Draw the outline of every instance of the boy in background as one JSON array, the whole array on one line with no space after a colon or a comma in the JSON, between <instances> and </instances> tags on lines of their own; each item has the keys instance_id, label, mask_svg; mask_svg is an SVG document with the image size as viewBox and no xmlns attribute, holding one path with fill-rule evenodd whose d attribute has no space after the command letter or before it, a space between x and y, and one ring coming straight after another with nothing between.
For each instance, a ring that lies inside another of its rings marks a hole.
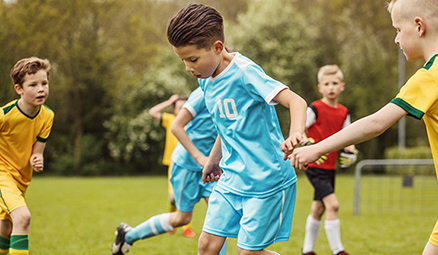
<instances>
[{"instance_id":1,"label":"boy in background","mask_svg":"<svg viewBox=\"0 0 438 255\"><path fill-rule=\"evenodd\" d=\"M306 102L282 83L271 78L254 62L238 53L231 54L226 51L224 44L223 19L219 12L210 7L199 4L189 4L178 12L169 22L167 32L168 39L177 55L185 64L186 70L196 77L204 93L205 103L220 137L216 141L203 172L203 182L218 181L211 194L202 233L199 238L198 255L211 254L217 255L227 237L237 238L238 251L240 255L251 254L278 254L265 248L277 241L285 241L289 239L296 194L296 179L295 171L285 159L297 144L303 140L306 109ZM274 106L277 102L290 108L291 124L288 140L284 140Z\"/></svg>"},{"instance_id":2,"label":"boy in background","mask_svg":"<svg viewBox=\"0 0 438 255\"><path fill-rule=\"evenodd\" d=\"M311 163L305 173L315 190L314 197L311 207L311 212L306 221L305 235L302 253L305 255L316 255L314 249L320 230L322 216L326 211L326 217L324 225L328 241L333 254L338 255L349 255L345 252L341 241L340 228L340 221L338 217L339 202L335 194L335 174L338 152L336 151L328 154L326 160L315 163ZM337 65L325 65L319 69L317 76L318 80L318 90L322 95L322 99L316 101L309 105L307 112L306 126L307 130L307 137L316 143L339 131L350 124L350 117L348 113L348 109L338 102L340 94L344 91L345 85L343 81L343 73ZM343 149L347 152L351 152L351 155L356 156L357 151L353 145ZM349 164L353 164L355 160L350 160ZM342 153L341 157L348 154Z\"/></svg>"},{"instance_id":3,"label":"boy in background","mask_svg":"<svg viewBox=\"0 0 438 255\"><path fill-rule=\"evenodd\" d=\"M136 241L172 231L177 227L181 226L190 222L195 204L199 202L202 198L207 202L213 188L214 184L210 183L204 184L202 181L202 170L205 163L217 136L216 130L213 126L212 121L204 101L204 96L201 89L199 88L193 91L173 122L171 129L180 142L176 146L172 154L172 172L170 181L174 188L174 192L177 210L175 212L162 214L154 216L132 229L127 223L121 223L117 229L117 236L112 249L114 255L125 254ZM226 247L224 244L224 251L220 254L225 254Z\"/></svg>"},{"instance_id":4,"label":"boy in background","mask_svg":"<svg viewBox=\"0 0 438 255\"><path fill-rule=\"evenodd\" d=\"M423 59L428 62L415 73L400 90L396 97L378 111L353 123L330 137L314 145L296 149L289 157L292 165L304 171L310 163L318 159L320 155L338 150L352 144L356 144L370 139L379 135L404 116L408 115L418 119L424 118L436 170L438 172L438 122L438 29L438 0L392 0L389 4L388 9L391 14L392 23L397 32L395 43L399 45L408 61ZM437 223L423 251L423 255L438 255L438 223Z\"/></svg>"},{"instance_id":5,"label":"boy in background","mask_svg":"<svg viewBox=\"0 0 438 255\"><path fill-rule=\"evenodd\" d=\"M149 109L149 113L155 120L159 121L162 126L166 131L165 145L164 150L162 164L168 167L168 200L169 212L176 212L175 201L173 188L170 182L172 167L172 161L171 156L173 152L178 141L175 137L170 130L172 124L176 116L182 108L188 97L181 96L174 94L169 99L158 104ZM191 228L190 222L182 227L183 235L187 237L194 237L197 235L195 233ZM169 106L173 106L173 114L171 113L164 112ZM176 228L170 233L173 234L176 232Z\"/></svg>"},{"instance_id":6,"label":"boy in background","mask_svg":"<svg viewBox=\"0 0 438 255\"><path fill-rule=\"evenodd\" d=\"M34 57L19 60L11 70L10 74L13 81L15 90L21 98L12 101L2 107L0 113L0 235L0 254L21 255L29 254L29 241L28 237L31 215L25 201L25 193L31 181L33 170L40 173L44 168L44 160L43 153L53 125L54 112L44 104L49 94L49 73L51 66L48 60Z\"/></svg>"}]
</instances>

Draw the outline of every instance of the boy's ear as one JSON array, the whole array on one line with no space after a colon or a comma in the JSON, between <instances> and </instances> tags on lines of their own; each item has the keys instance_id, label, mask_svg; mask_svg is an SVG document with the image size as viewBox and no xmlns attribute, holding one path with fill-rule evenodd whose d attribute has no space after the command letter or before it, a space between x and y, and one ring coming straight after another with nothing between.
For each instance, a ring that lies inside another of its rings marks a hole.
<instances>
[{"instance_id":1,"label":"boy's ear","mask_svg":"<svg viewBox=\"0 0 438 255\"><path fill-rule=\"evenodd\" d=\"M424 36L424 35L426 31L426 24L423 18L421 17L417 17L416 16L415 21L417 28L417 32L419 36L420 37Z\"/></svg>"},{"instance_id":2,"label":"boy's ear","mask_svg":"<svg viewBox=\"0 0 438 255\"><path fill-rule=\"evenodd\" d=\"M215 52L216 53L218 54L222 52L224 48L224 44L219 40L215 41L213 44L213 48Z\"/></svg>"},{"instance_id":3,"label":"boy's ear","mask_svg":"<svg viewBox=\"0 0 438 255\"><path fill-rule=\"evenodd\" d=\"M17 94L22 95L23 94L23 90L22 86L18 85L20 84L16 84L15 83L14 88Z\"/></svg>"}]
</instances>

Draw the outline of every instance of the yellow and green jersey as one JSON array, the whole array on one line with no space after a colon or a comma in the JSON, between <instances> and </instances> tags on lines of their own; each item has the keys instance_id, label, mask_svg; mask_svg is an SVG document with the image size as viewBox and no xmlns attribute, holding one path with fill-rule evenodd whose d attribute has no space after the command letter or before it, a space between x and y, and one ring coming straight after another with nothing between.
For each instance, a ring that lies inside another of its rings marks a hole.
<instances>
[{"instance_id":1,"label":"yellow and green jersey","mask_svg":"<svg viewBox=\"0 0 438 255\"><path fill-rule=\"evenodd\" d=\"M1 107L0 114L0 172L10 173L17 183L25 187L29 186L32 176L32 168L30 164L30 158L35 141L46 142L51 132L54 116L54 112L45 105L41 106L39 112L33 117L29 116L22 112L18 105L18 100L15 100Z\"/></svg>"},{"instance_id":2,"label":"yellow and green jersey","mask_svg":"<svg viewBox=\"0 0 438 255\"><path fill-rule=\"evenodd\" d=\"M397 96L391 102L403 108L409 115L419 119L423 118L426 126L429 141L434 160L436 163L438 159L438 62L438 54L430 59L426 64L413 75L401 89ZM435 163L435 168L438 175L438 164Z\"/></svg>"},{"instance_id":3,"label":"yellow and green jersey","mask_svg":"<svg viewBox=\"0 0 438 255\"><path fill-rule=\"evenodd\" d=\"M171 126L173 122L176 117L174 114L163 112L161 118L161 126L165 128L166 132L165 145L162 163L166 166L171 166L172 162L171 156L174 149L178 141L177 139L170 130Z\"/></svg>"}]
</instances>

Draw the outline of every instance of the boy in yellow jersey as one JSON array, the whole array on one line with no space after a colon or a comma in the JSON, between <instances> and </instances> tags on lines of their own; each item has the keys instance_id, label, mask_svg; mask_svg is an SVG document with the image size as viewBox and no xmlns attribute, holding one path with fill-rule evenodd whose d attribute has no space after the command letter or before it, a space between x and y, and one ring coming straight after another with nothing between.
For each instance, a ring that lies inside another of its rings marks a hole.
<instances>
[{"instance_id":1,"label":"boy in yellow jersey","mask_svg":"<svg viewBox=\"0 0 438 255\"><path fill-rule=\"evenodd\" d=\"M166 131L165 145L162 163L166 166L168 166L168 192L169 208L169 212L176 212L175 199L172 186L170 182L172 163L171 156L174 149L178 141L175 137L170 130L170 128L176 116L182 108L182 107L187 100L187 97L176 95L172 95L169 99L156 105L149 109L149 113L155 120L160 121L161 125ZM195 233L191 228L191 223L183 226L183 235L187 237L195 237ZM164 112L165 109L169 107L169 106L173 106L173 114L171 113ZM170 233L173 234L176 232L176 228Z\"/></svg>"},{"instance_id":2,"label":"boy in yellow jersey","mask_svg":"<svg viewBox=\"0 0 438 255\"><path fill-rule=\"evenodd\" d=\"M295 149L289 157L293 166L303 170L307 168L308 164L318 159L321 155L338 150L352 144L360 143L377 136L382 133L398 120L406 115L419 119L423 118L425 123L437 173L438 169L437 161L438 157L438 14L438 0L392 0L389 4L388 9L391 14L392 23L397 32L395 43L399 45L408 61L419 59L424 59L427 63L411 77L393 100L377 112L359 120L326 139L312 146ZM438 255L438 223L437 223L423 251L423 255Z\"/></svg>"},{"instance_id":3,"label":"boy in yellow jersey","mask_svg":"<svg viewBox=\"0 0 438 255\"><path fill-rule=\"evenodd\" d=\"M29 254L29 246L28 235L31 215L25 201L26 190L30 183L33 171L39 172L43 171L44 165L43 154L47 140L51 132L54 116L53 111L44 104L49 94L49 73L51 65L48 60L32 57L19 60L12 69L10 73L14 83L15 90L20 98L9 103L2 107L0 111L0 221L0 255L8 254L13 255L20 254Z\"/></svg>"}]
</instances>

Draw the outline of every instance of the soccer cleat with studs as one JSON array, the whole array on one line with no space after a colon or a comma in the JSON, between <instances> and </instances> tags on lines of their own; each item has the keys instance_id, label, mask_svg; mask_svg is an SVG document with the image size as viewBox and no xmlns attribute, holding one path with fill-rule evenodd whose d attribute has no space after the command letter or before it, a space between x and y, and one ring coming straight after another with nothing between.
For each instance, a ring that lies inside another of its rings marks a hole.
<instances>
[{"instance_id":1,"label":"soccer cleat with studs","mask_svg":"<svg viewBox=\"0 0 438 255\"><path fill-rule=\"evenodd\" d=\"M123 255L127 253L131 247L131 245L126 242L124 238L126 234L132 227L129 225L125 223L121 223L117 228L116 233L115 231L116 236L115 240L112 246L112 254L115 255Z\"/></svg>"}]
</instances>

